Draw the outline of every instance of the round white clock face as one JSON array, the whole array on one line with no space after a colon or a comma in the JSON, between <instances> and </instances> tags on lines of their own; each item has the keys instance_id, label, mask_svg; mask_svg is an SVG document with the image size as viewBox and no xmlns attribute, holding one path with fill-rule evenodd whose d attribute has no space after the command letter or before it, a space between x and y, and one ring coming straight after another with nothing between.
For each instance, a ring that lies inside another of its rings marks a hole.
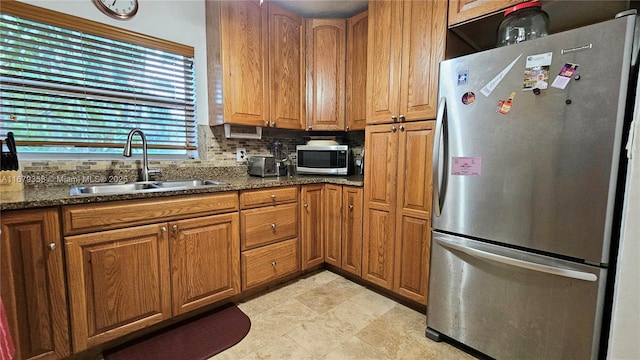
<instances>
[{"instance_id":1,"label":"round white clock face","mask_svg":"<svg viewBox=\"0 0 640 360\"><path fill-rule=\"evenodd\" d=\"M93 0L97 7L104 13L108 15L117 19L129 19L137 13L138 9L138 0Z\"/></svg>"}]
</instances>

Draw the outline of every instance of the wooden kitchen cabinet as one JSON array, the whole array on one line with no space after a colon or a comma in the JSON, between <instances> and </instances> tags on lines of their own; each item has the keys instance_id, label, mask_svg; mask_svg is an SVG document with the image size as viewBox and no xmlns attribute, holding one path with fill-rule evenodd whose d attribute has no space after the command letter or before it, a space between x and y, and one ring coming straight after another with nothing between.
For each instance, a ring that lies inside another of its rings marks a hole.
<instances>
[{"instance_id":1,"label":"wooden kitchen cabinet","mask_svg":"<svg viewBox=\"0 0 640 360\"><path fill-rule=\"evenodd\" d=\"M304 33L304 18L271 4L254 1L206 1L207 66L209 94L209 125L229 124L297 129L303 129L305 112Z\"/></svg>"},{"instance_id":2,"label":"wooden kitchen cabinet","mask_svg":"<svg viewBox=\"0 0 640 360\"><path fill-rule=\"evenodd\" d=\"M298 243L299 211L298 196L299 190L297 186L289 186L264 189L247 190L240 193L240 229L242 281L242 290L245 290L268 284L296 272L300 269Z\"/></svg>"},{"instance_id":3,"label":"wooden kitchen cabinet","mask_svg":"<svg viewBox=\"0 0 640 360\"><path fill-rule=\"evenodd\" d=\"M300 218L301 224L301 244L302 270L304 270L323 263L325 258L324 255L324 238L323 195L324 184L313 184L311 185L303 185L301 188L301 214Z\"/></svg>"},{"instance_id":4,"label":"wooden kitchen cabinet","mask_svg":"<svg viewBox=\"0 0 640 360\"><path fill-rule=\"evenodd\" d=\"M60 359L69 356L71 352L69 329L67 300L63 250L58 212L57 208L40 209L2 212L0 221L2 233L2 241L0 249L0 261L2 277L0 275L1 296L6 313L8 324L16 350L15 359Z\"/></svg>"},{"instance_id":5,"label":"wooden kitchen cabinet","mask_svg":"<svg viewBox=\"0 0 640 360\"><path fill-rule=\"evenodd\" d=\"M342 197L342 240L341 265L342 269L354 274L354 275L361 276L363 234L363 188L359 187L343 186Z\"/></svg>"},{"instance_id":6,"label":"wooden kitchen cabinet","mask_svg":"<svg viewBox=\"0 0 640 360\"><path fill-rule=\"evenodd\" d=\"M280 8L270 3L264 2L268 4L269 38L269 74L270 110L269 127L292 129L304 129L305 121L305 94L306 90L305 81L306 77L305 70L305 19L301 16Z\"/></svg>"},{"instance_id":7,"label":"wooden kitchen cabinet","mask_svg":"<svg viewBox=\"0 0 640 360\"><path fill-rule=\"evenodd\" d=\"M324 201L325 213L325 258L326 262L361 277L362 241L363 225L362 221L363 189L359 187L345 186L326 184L325 189Z\"/></svg>"},{"instance_id":8,"label":"wooden kitchen cabinet","mask_svg":"<svg viewBox=\"0 0 640 360\"><path fill-rule=\"evenodd\" d=\"M449 0L448 25L450 27L464 23L476 19L491 15L504 10L509 7L527 0Z\"/></svg>"},{"instance_id":9,"label":"wooden kitchen cabinet","mask_svg":"<svg viewBox=\"0 0 640 360\"><path fill-rule=\"evenodd\" d=\"M235 191L209 194L82 204L63 207L67 278L69 290L73 351L78 352L166 320L174 316L208 305L239 293L240 287L238 195Z\"/></svg>"},{"instance_id":10,"label":"wooden kitchen cabinet","mask_svg":"<svg viewBox=\"0 0 640 360\"><path fill-rule=\"evenodd\" d=\"M169 223L170 235L171 282L172 286L173 315L179 315L216 302L240 293L240 259L239 234L239 217L237 212L233 213L183 220Z\"/></svg>"},{"instance_id":11,"label":"wooden kitchen cabinet","mask_svg":"<svg viewBox=\"0 0 640 360\"><path fill-rule=\"evenodd\" d=\"M307 97L306 114L307 130L345 130L345 89L346 77L345 73L346 61L346 19L306 19L306 51Z\"/></svg>"},{"instance_id":12,"label":"wooden kitchen cabinet","mask_svg":"<svg viewBox=\"0 0 640 360\"><path fill-rule=\"evenodd\" d=\"M65 237L73 343L74 353L171 318L171 296L168 233L167 224L163 223Z\"/></svg>"},{"instance_id":13,"label":"wooden kitchen cabinet","mask_svg":"<svg viewBox=\"0 0 640 360\"><path fill-rule=\"evenodd\" d=\"M327 184L324 187L324 195L323 200L324 204L324 236L325 262L338 267L342 267L342 235L343 221L342 217L343 213L343 189L341 185Z\"/></svg>"},{"instance_id":14,"label":"wooden kitchen cabinet","mask_svg":"<svg viewBox=\"0 0 640 360\"><path fill-rule=\"evenodd\" d=\"M367 162L365 172L364 203L364 230L362 272L363 278L415 301L426 304L426 297L428 274L431 198L431 169L434 121L422 121L410 123L368 126L365 132L365 150L370 158L386 160Z\"/></svg>"},{"instance_id":15,"label":"wooden kitchen cabinet","mask_svg":"<svg viewBox=\"0 0 640 360\"><path fill-rule=\"evenodd\" d=\"M439 61L444 60L445 49L447 1L398 1L386 0L384 1L370 1L369 6L367 77L366 91L367 99L367 124L375 124L432 119L436 117Z\"/></svg>"},{"instance_id":16,"label":"wooden kitchen cabinet","mask_svg":"<svg viewBox=\"0 0 640 360\"><path fill-rule=\"evenodd\" d=\"M366 11L347 19L347 67L346 74L347 78L346 83L346 131L359 130L364 130L366 125L366 91L367 77L367 52L368 30L368 11Z\"/></svg>"}]
</instances>

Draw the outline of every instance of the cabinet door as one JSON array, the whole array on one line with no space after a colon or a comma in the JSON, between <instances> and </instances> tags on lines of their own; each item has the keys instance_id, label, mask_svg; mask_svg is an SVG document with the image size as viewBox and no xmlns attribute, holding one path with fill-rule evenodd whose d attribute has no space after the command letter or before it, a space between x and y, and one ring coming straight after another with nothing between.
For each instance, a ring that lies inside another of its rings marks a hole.
<instances>
[{"instance_id":1,"label":"cabinet door","mask_svg":"<svg viewBox=\"0 0 640 360\"><path fill-rule=\"evenodd\" d=\"M65 242L73 340L73 350L77 352L171 318L171 299L167 225L165 223L65 237Z\"/></svg>"},{"instance_id":2,"label":"cabinet door","mask_svg":"<svg viewBox=\"0 0 640 360\"><path fill-rule=\"evenodd\" d=\"M362 269L362 277L367 280L391 290L393 278L393 261L397 191L397 177L398 161L397 156L398 142L397 125L385 125L367 126L365 133L365 151L368 159L365 164L364 201L364 231Z\"/></svg>"},{"instance_id":3,"label":"cabinet door","mask_svg":"<svg viewBox=\"0 0 640 360\"><path fill-rule=\"evenodd\" d=\"M342 19L308 19L306 26L307 37L306 42L307 105L307 130L345 130L345 104L346 28L346 21Z\"/></svg>"},{"instance_id":4,"label":"cabinet door","mask_svg":"<svg viewBox=\"0 0 640 360\"><path fill-rule=\"evenodd\" d=\"M1 295L13 341L16 349L15 359L55 359L64 358L70 355L70 346L66 288L63 269L63 249L57 209L38 209L35 210L3 212L1 220L2 241L0 249L1 281Z\"/></svg>"},{"instance_id":5,"label":"cabinet door","mask_svg":"<svg viewBox=\"0 0 640 360\"><path fill-rule=\"evenodd\" d=\"M392 116L397 116L399 103L400 75L400 60L402 44L402 1L369 1L368 38L367 77L366 89L367 107L367 124L392 123Z\"/></svg>"},{"instance_id":6,"label":"cabinet door","mask_svg":"<svg viewBox=\"0 0 640 360\"><path fill-rule=\"evenodd\" d=\"M446 22L447 5L446 1L404 1L402 23L403 24L400 89L400 103L397 115L400 121L410 121L430 119L435 119L437 108L437 98L439 67L440 61L444 60L446 31L447 27Z\"/></svg>"},{"instance_id":7,"label":"cabinet door","mask_svg":"<svg viewBox=\"0 0 640 360\"><path fill-rule=\"evenodd\" d=\"M171 236L170 250L172 274L173 312L174 316L211 304L239 293L240 289L240 254L239 231L239 218L237 213L233 213L179 221L170 224Z\"/></svg>"},{"instance_id":8,"label":"cabinet door","mask_svg":"<svg viewBox=\"0 0 640 360\"><path fill-rule=\"evenodd\" d=\"M352 273L361 277L362 250L363 234L363 189L358 187L343 186L342 215L342 269Z\"/></svg>"},{"instance_id":9,"label":"cabinet door","mask_svg":"<svg viewBox=\"0 0 640 360\"><path fill-rule=\"evenodd\" d=\"M342 185L326 184L324 188L324 218L325 230L324 234L325 246L325 261L335 266L340 267L342 263L342 203Z\"/></svg>"},{"instance_id":10,"label":"cabinet door","mask_svg":"<svg viewBox=\"0 0 640 360\"><path fill-rule=\"evenodd\" d=\"M347 48L346 111L346 130L364 130L366 125L366 91L367 77L367 51L368 29L368 11L366 11L347 19Z\"/></svg>"},{"instance_id":11,"label":"cabinet door","mask_svg":"<svg viewBox=\"0 0 640 360\"><path fill-rule=\"evenodd\" d=\"M214 124L226 123L257 126L265 126L265 121L269 115L269 91L267 83L268 77L268 35L267 12L262 9L260 2L256 1L207 1L207 41L212 43L208 46L208 58L213 62L221 58L221 65L216 68L210 65L210 81L216 81L214 86L210 88L210 106L222 108L223 118L219 120L219 114L215 114L210 121ZM220 5L220 14L215 13ZM216 49L220 49L221 54L217 53ZM219 25L215 20L219 17Z\"/></svg>"},{"instance_id":12,"label":"cabinet door","mask_svg":"<svg viewBox=\"0 0 640 360\"><path fill-rule=\"evenodd\" d=\"M491 15L505 9L510 6L526 0L449 0L448 24L450 27L456 25L466 22L473 19Z\"/></svg>"},{"instance_id":13,"label":"cabinet door","mask_svg":"<svg viewBox=\"0 0 640 360\"><path fill-rule=\"evenodd\" d=\"M302 270L324 263L324 247L323 234L324 230L323 223L323 184L316 184L314 185L305 185L301 187L301 199L302 203L301 212L301 244Z\"/></svg>"},{"instance_id":14,"label":"cabinet door","mask_svg":"<svg viewBox=\"0 0 640 360\"><path fill-rule=\"evenodd\" d=\"M304 51L305 47L304 28L304 17L280 8L269 3L269 62L270 112L270 126L291 129L303 129L305 122L305 72Z\"/></svg>"},{"instance_id":15,"label":"cabinet door","mask_svg":"<svg viewBox=\"0 0 640 360\"><path fill-rule=\"evenodd\" d=\"M434 121L422 121L403 124L399 132L398 180L397 221L394 267L394 283L393 290L403 296L426 305L429 262L431 198L432 190L432 172L431 167L434 136Z\"/></svg>"}]
</instances>

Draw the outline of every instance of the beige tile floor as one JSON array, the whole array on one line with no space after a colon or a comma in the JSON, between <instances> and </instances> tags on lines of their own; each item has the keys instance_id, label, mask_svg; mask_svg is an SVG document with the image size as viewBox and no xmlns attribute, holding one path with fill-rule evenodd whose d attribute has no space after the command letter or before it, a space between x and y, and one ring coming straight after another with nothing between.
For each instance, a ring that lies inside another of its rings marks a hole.
<instances>
[{"instance_id":1,"label":"beige tile floor","mask_svg":"<svg viewBox=\"0 0 640 360\"><path fill-rule=\"evenodd\" d=\"M379 359L470 360L476 358L444 342L436 343L424 337L427 316L329 271L322 271L237 305L250 317L252 323L250 332L242 341L231 348L211 358L215 360L226 359L302 359L318 360L331 359Z\"/></svg>"}]
</instances>

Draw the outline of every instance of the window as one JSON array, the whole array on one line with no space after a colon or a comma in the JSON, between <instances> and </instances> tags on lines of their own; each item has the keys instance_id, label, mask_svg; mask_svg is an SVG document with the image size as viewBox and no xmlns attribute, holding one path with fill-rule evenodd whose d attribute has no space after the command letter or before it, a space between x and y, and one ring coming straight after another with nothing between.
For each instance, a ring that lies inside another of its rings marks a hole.
<instances>
[{"instance_id":1,"label":"window","mask_svg":"<svg viewBox=\"0 0 640 360\"><path fill-rule=\"evenodd\" d=\"M60 153L121 154L128 132L133 128L140 128L147 137L149 153L188 156L196 147L195 97L193 48L133 33L87 20L15 2L3 2L0 19L0 136L12 130L21 153Z\"/></svg>"}]
</instances>

